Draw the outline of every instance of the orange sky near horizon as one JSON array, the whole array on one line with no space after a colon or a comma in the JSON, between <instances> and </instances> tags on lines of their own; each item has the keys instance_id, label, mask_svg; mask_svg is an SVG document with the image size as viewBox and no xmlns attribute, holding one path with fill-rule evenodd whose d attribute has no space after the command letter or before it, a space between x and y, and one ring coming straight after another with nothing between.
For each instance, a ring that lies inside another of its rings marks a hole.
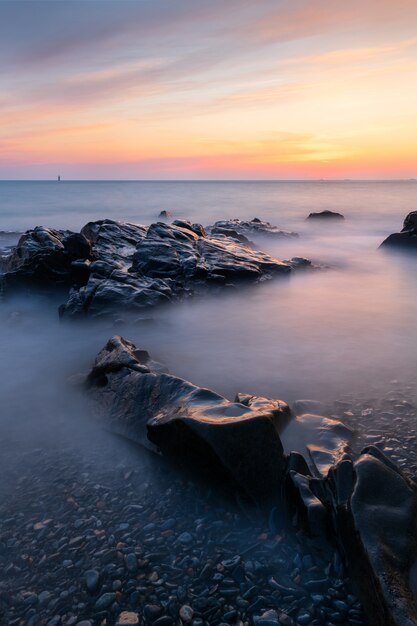
<instances>
[{"instance_id":1,"label":"orange sky near horizon","mask_svg":"<svg viewBox=\"0 0 417 626\"><path fill-rule=\"evenodd\" d=\"M339 5L327 0L261 1L234 0L205 3L195 0L111 1L64 0L58 3L39 0L18 2L0 1L0 52L4 61L0 81L0 178L54 178L59 172L64 178L189 179L407 178L417 175L417 2L377 0Z\"/></svg>"}]
</instances>

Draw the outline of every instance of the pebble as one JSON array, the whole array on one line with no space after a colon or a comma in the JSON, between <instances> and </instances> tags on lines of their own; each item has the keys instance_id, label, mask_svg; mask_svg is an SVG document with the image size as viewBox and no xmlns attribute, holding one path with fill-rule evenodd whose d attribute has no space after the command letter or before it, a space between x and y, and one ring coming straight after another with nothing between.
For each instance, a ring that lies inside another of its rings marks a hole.
<instances>
[{"instance_id":1,"label":"pebble","mask_svg":"<svg viewBox=\"0 0 417 626\"><path fill-rule=\"evenodd\" d=\"M192 543L193 539L192 535L188 532L183 532L178 536L177 541L182 544L187 545L191 543Z\"/></svg>"},{"instance_id":2,"label":"pebble","mask_svg":"<svg viewBox=\"0 0 417 626\"><path fill-rule=\"evenodd\" d=\"M86 586L88 591L91 593L93 593L97 591L99 587L99 583L100 577L99 572L96 570L88 570L85 575Z\"/></svg>"},{"instance_id":3,"label":"pebble","mask_svg":"<svg viewBox=\"0 0 417 626\"><path fill-rule=\"evenodd\" d=\"M115 626L124 626L128 625L131 626L135 626L139 624L139 617L138 613L134 612L127 611L123 611L119 616L116 621L116 622Z\"/></svg>"},{"instance_id":4,"label":"pebble","mask_svg":"<svg viewBox=\"0 0 417 626\"><path fill-rule=\"evenodd\" d=\"M193 617L194 613L193 609L188 605L182 605L179 611L180 618L181 618L183 622L187 623L191 622Z\"/></svg>"},{"instance_id":5,"label":"pebble","mask_svg":"<svg viewBox=\"0 0 417 626\"><path fill-rule=\"evenodd\" d=\"M116 598L116 593L112 592L107 592L100 596L97 600L94 605L97 610L102 610L106 609L115 602Z\"/></svg>"}]
</instances>

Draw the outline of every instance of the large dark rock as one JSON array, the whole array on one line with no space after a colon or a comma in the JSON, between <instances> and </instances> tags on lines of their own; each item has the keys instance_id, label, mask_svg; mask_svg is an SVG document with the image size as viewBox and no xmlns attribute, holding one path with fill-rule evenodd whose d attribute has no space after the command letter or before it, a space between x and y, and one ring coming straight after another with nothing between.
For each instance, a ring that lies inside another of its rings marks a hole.
<instances>
[{"instance_id":1,"label":"large dark rock","mask_svg":"<svg viewBox=\"0 0 417 626\"><path fill-rule=\"evenodd\" d=\"M198 387L186 381L163 372L162 366L151 361L147 353L136 349L134 345L120 337L114 337L99 354L88 378L89 396L94 402L94 413L103 425L143 445L159 451L179 465L215 480L227 481L256 502L265 504L278 499L285 465L285 460L279 434L292 416L287 403L254 396L240 396L241 401L231 402L210 390Z\"/></svg>"},{"instance_id":2,"label":"large dark rock","mask_svg":"<svg viewBox=\"0 0 417 626\"><path fill-rule=\"evenodd\" d=\"M69 286L78 280L85 281L87 276L73 273L73 263L90 259L92 254L91 243L84 235L40 227L36 228L22 235L10 254L2 258L0 268L3 273L3 284L5 288L19 286Z\"/></svg>"},{"instance_id":3,"label":"large dark rock","mask_svg":"<svg viewBox=\"0 0 417 626\"><path fill-rule=\"evenodd\" d=\"M402 231L398 233L394 233L388 236L379 247L388 248L393 248L407 250L417 250L417 211L413 211L407 215L404 221Z\"/></svg>"},{"instance_id":4,"label":"large dark rock","mask_svg":"<svg viewBox=\"0 0 417 626\"><path fill-rule=\"evenodd\" d=\"M340 213L328 210L324 210L320 212L313 212L308 215L307 219L310 220L343 220L344 216Z\"/></svg>"},{"instance_id":5,"label":"large dark rock","mask_svg":"<svg viewBox=\"0 0 417 626\"><path fill-rule=\"evenodd\" d=\"M23 284L53 288L59 286L70 290L67 301L60 308L61 316L68 317L120 315L120 312L139 311L213 289L235 287L245 282L259 282L277 275L286 275L293 269L302 269L311 265L308 260L296 258L289 261L280 261L264 253L250 249L246 241L239 241L223 234L208 234L202 225L176 219L171 225L160 222L144 226L106 219L89 223L78 233L59 231L38 227L22 236L17 246L8 255L0 257L0 272L1 286L4 293L12 286ZM252 230L275 232L275 227L257 220L241 222L239 227L249 224Z\"/></svg>"},{"instance_id":6,"label":"large dark rock","mask_svg":"<svg viewBox=\"0 0 417 626\"><path fill-rule=\"evenodd\" d=\"M82 232L93 238L93 251L97 261L91 264L89 282L83 287L72 290L66 304L61 307L61 315L66 316L101 316L128 310L140 310L183 298L214 287L235 285L244 281L254 282L279 274L284 275L291 271L293 263L279 261L263 253L253 251L242 245L237 245L227 239L209 237L201 225L177 220L171 226L161 222L153 223L149 228L105 222L97 228L96 224L88 225Z\"/></svg>"},{"instance_id":7,"label":"large dark rock","mask_svg":"<svg viewBox=\"0 0 417 626\"><path fill-rule=\"evenodd\" d=\"M417 485L406 477L378 448L371 446L364 450L356 463L344 459L333 468L329 475L329 484L332 494L336 532L352 574L362 598L370 623L375 626L386 625L411 626L417 623Z\"/></svg>"}]
</instances>

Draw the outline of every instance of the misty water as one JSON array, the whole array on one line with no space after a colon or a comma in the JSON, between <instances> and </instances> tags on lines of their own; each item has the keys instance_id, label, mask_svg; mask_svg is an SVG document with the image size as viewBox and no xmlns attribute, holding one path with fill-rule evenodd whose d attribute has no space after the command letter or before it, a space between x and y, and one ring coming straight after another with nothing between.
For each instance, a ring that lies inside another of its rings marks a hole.
<instances>
[{"instance_id":1,"label":"misty water","mask_svg":"<svg viewBox=\"0 0 417 626\"><path fill-rule=\"evenodd\" d=\"M416 299L414 285L417 259L384 253L377 248L387 235L400 229L404 216L416 206L417 182L296 182L280 183L192 182L188 183L128 182L0 182L0 211L3 248L13 244L20 232L37 225L78 230L90 220L109 218L147 224L156 220L160 210L170 210L175 218L183 218L206 225L223 218L262 219L299 234L299 238L289 239L256 238L256 246L282 260L301 255L330 268L322 271L301 273L229 294L203 297L151 313L145 321L135 316L110 324L89 320L86 324L60 323L56 309L63 296L52 302L39 296L19 298L2 303L0 311L2 404L14 424L29 421L32 426L40 415L50 423L49 437L56 423L56 405L79 417L80 410L73 411L73 393L68 391L67 377L87 370L99 349L112 334L122 334L166 364L173 373L232 398L239 391L284 399L290 402L298 398L333 399L344 394L384 387L391 379L408 379L414 374L417 363ZM305 219L310 211L337 210L345 215L345 222L311 224Z\"/></svg>"},{"instance_id":2,"label":"misty water","mask_svg":"<svg viewBox=\"0 0 417 626\"><path fill-rule=\"evenodd\" d=\"M123 324L110 327L90 320L88 326L60 324L54 306L35 298L2 304L2 360L1 380L8 398L15 396L18 378L23 376L22 387L31 388L31 395L42 390L39 378L45 376L44 367L58 379L88 367L101 345L113 333L123 334L166 364L172 372L231 397L237 390L291 400L302 397L326 398L387 383L390 379L408 377L416 370L417 354L415 350L417 299L413 288L417 259L384 253L377 248L387 234L400 230L404 216L416 206L417 182L403 182L226 183L42 182L4 182L0 184L0 209L3 246L12 244L18 233L36 225L78 230L89 220L108 218L146 224L156 221L160 209L170 210L175 218L183 218L206 225L223 218L261 218L288 230L299 232L299 239L256 238L257 247L282 260L301 255L329 267L326 271L298 273L289 279L273 281L229 295L201 298L152 313L146 322L125 319ZM304 220L310 211L337 210L345 215L345 222L313 224Z\"/></svg>"}]
</instances>

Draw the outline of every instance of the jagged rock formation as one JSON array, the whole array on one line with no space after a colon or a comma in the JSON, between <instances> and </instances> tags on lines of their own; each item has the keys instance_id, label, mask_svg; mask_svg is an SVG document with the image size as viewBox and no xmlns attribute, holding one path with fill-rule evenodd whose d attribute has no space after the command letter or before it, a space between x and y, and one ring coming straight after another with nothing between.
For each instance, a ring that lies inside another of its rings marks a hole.
<instances>
[{"instance_id":1,"label":"jagged rock formation","mask_svg":"<svg viewBox=\"0 0 417 626\"><path fill-rule=\"evenodd\" d=\"M280 261L266 254L251 249L245 244L223 235L208 235L201 225L179 220L170 225L158 221L148 227L108 220L88 223L79 233L52 230L39 227L24 234L12 252L1 262L3 292L17 285L70 288L68 300L59 310L63 317L100 316L115 314L129 310L140 310L183 298L214 288L236 286L245 282L257 282L278 275L287 275L292 269L310 265L308 260L296 258L292 261Z\"/></svg>"}]
</instances>

